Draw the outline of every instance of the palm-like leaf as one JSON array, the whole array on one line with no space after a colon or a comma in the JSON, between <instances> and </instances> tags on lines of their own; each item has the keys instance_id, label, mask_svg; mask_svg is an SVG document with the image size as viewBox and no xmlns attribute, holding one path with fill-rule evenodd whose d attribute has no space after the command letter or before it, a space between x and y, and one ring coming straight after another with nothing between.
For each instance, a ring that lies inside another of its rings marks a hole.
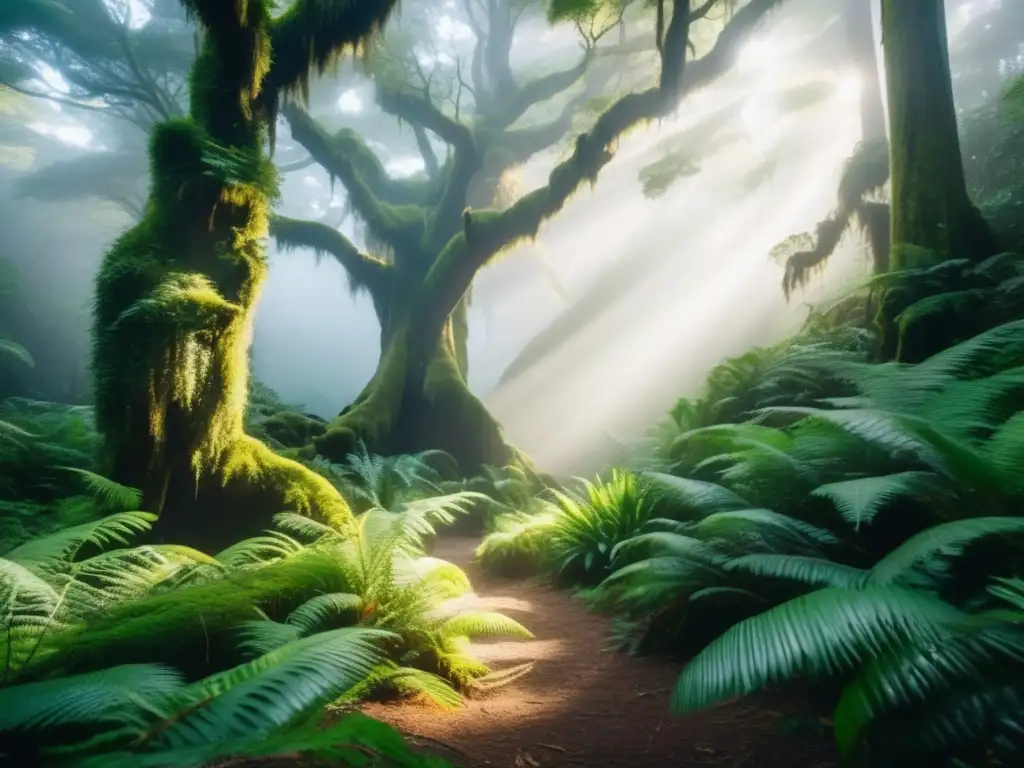
<instances>
[{"instance_id":1,"label":"palm-like leaf","mask_svg":"<svg viewBox=\"0 0 1024 768\"><path fill-rule=\"evenodd\" d=\"M931 527L911 537L873 566L868 580L870 584L880 585L891 584L905 578L916 568L928 565L936 559L960 554L966 546L984 537L1003 534L1019 534L1024 532L1024 517L986 517L960 520Z\"/></svg>"},{"instance_id":2,"label":"palm-like leaf","mask_svg":"<svg viewBox=\"0 0 1024 768\"><path fill-rule=\"evenodd\" d=\"M729 562L725 567L730 570L743 571L760 576L787 579L813 586L826 586L847 589L862 588L867 582L869 572L863 569L834 562L823 558L776 554L747 554Z\"/></svg>"},{"instance_id":3,"label":"palm-like leaf","mask_svg":"<svg viewBox=\"0 0 1024 768\"><path fill-rule=\"evenodd\" d=\"M821 485L812 491L812 495L823 497L831 500L845 520L858 531L863 523L871 523L877 513L892 499L901 496L914 496L935 491L940 487L937 477L933 473L918 471L909 471L880 476L858 478Z\"/></svg>"},{"instance_id":4,"label":"palm-like leaf","mask_svg":"<svg viewBox=\"0 0 1024 768\"><path fill-rule=\"evenodd\" d=\"M895 709L918 707L928 701L947 696L954 688L974 690L980 712L989 711L980 718L996 722L1002 713L991 709L997 703L1004 703L998 695L999 687L990 683L1005 675L1005 670L1024 663L1024 634L1004 622L982 621L967 622L941 644L913 643L895 649L870 661L845 688L835 713L836 739L841 754L848 756L854 751L864 732L874 719ZM942 740L946 746L963 743L980 734L966 733L959 726L946 729ZM952 722L940 720L929 726L935 731Z\"/></svg>"},{"instance_id":5,"label":"palm-like leaf","mask_svg":"<svg viewBox=\"0 0 1024 768\"><path fill-rule=\"evenodd\" d=\"M961 612L942 601L910 590L883 587L861 590L824 589L792 600L734 626L700 653L684 670L674 690L672 704L675 711L688 711L709 706L728 698L752 692L771 682L787 679L801 673L817 675L847 670L881 651L898 647L912 639L918 642L941 642L948 636L949 626L962 620Z\"/></svg>"}]
</instances>

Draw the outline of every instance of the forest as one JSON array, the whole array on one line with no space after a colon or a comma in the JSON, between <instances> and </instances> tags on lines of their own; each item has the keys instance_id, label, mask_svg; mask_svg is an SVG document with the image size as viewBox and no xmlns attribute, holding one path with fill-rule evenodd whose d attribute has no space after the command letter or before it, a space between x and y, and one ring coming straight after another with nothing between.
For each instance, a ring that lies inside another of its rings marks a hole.
<instances>
[{"instance_id":1,"label":"forest","mask_svg":"<svg viewBox=\"0 0 1024 768\"><path fill-rule=\"evenodd\" d=\"M402 766L406 768L880 768L913 765L959 768L1024 765L1024 1L1017 0L0 0L0 766L75 768Z\"/></svg>"}]
</instances>

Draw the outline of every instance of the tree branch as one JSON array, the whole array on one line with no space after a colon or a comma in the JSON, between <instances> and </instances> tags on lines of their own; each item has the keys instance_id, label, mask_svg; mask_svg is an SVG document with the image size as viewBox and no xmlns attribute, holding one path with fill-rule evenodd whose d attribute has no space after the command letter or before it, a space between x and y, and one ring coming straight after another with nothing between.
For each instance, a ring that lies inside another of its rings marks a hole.
<instances>
[{"instance_id":1,"label":"tree branch","mask_svg":"<svg viewBox=\"0 0 1024 768\"><path fill-rule=\"evenodd\" d=\"M376 103L386 112L413 125L419 125L432 131L444 141L457 149L467 150L472 148L473 140L470 128L447 116L428 99L378 85L376 91Z\"/></svg>"},{"instance_id":2,"label":"tree branch","mask_svg":"<svg viewBox=\"0 0 1024 768\"><path fill-rule=\"evenodd\" d=\"M374 2L338 2L334 0L298 0L273 21L270 34L273 62L262 86L273 100L282 92L306 93L310 71L314 69L321 75L345 50L351 50L380 32L389 17L399 4L398 0L378 0ZM223 13L222 3L211 0L186 0L186 5L201 6L197 11L200 16Z\"/></svg>"},{"instance_id":3,"label":"tree branch","mask_svg":"<svg viewBox=\"0 0 1024 768\"><path fill-rule=\"evenodd\" d=\"M422 205L428 202L435 190L435 184L414 179L394 179L386 172L382 163L357 132L344 127L331 137L306 111L294 104L288 104L282 113L289 125L296 141L307 149L314 161L324 167L330 174L346 183L344 174L331 168L335 153L341 154L357 170L362 181L380 201L397 206ZM313 152L312 147L317 147L317 152Z\"/></svg>"},{"instance_id":4,"label":"tree branch","mask_svg":"<svg viewBox=\"0 0 1024 768\"><path fill-rule=\"evenodd\" d=\"M385 262L362 252L340 232L322 223L273 215L270 224L270 233L282 251L306 248L313 250L319 259L325 254L331 255L345 269L352 288L365 290L373 297L378 298L386 292L391 278L391 266Z\"/></svg>"},{"instance_id":5,"label":"tree branch","mask_svg":"<svg viewBox=\"0 0 1024 768\"><path fill-rule=\"evenodd\" d=\"M440 171L440 164L436 154L431 144L425 128L419 125L412 125L418 148L424 161L425 168L428 175L432 178L436 178Z\"/></svg>"},{"instance_id":6,"label":"tree branch","mask_svg":"<svg viewBox=\"0 0 1024 768\"><path fill-rule=\"evenodd\" d=\"M408 195L409 187L389 178L379 161L354 131L344 129L332 138L304 109L293 103L287 103L282 112L290 127L294 140L306 148L314 159L334 178L340 179L347 190L352 207L375 236L397 250L416 250L424 228L423 213L416 200L403 203L390 203L400 189ZM424 190L423 185L418 185L417 198Z\"/></svg>"},{"instance_id":7,"label":"tree branch","mask_svg":"<svg viewBox=\"0 0 1024 768\"><path fill-rule=\"evenodd\" d=\"M603 167L611 160L614 143L627 131L642 122L663 117L676 109L683 95L728 69L742 44L761 20L785 0L751 0L723 30L710 53L687 67L685 58L690 22L689 3L676 4L664 40L660 81L656 87L623 96L604 112L590 131L578 137L573 154L552 171L547 185L525 196L504 212L485 211L464 213L464 232L452 239L428 274L423 295L423 308L430 320L418 330L431 338L439 332L449 311L466 291L477 271L497 253L523 239L535 237L542 222L556 214L584 181L594 181Z\"/></svg>"},{"instance_id":8,"label":"tree branch","mask_svg":"<svg viewBox=\"0 0 1024 768\"><path fill-rule=\"evenodd\" d=\"M595 55L595 48L588 48L580 61L570 69L550 74L531 81L518 88L501 113L502 128L513 124L532 106L550 99L574 85L583 76Z\"/></svg>"}]
</instances>

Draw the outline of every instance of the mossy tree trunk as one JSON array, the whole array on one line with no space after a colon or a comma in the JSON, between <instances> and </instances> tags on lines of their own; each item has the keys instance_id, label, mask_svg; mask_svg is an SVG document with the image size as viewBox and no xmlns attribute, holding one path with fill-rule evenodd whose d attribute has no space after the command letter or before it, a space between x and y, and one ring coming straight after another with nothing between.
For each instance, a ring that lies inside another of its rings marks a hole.
<instances>
[{"instance_id":1,"label":"mossy tree trunk","mask_svg":"<svg viewBox=\"0 0 1024 768\"><path fill-rule=\"evenodd\" d=\"M113 479L142 490L144 509L160 514L155 536L215 550L269 525L271 515L289 509L345 526L351 518L346 503L328 482L299 464L281 458L242 431L248 387L248 359L254 311L267 268L262 242L267 230L269 203L276 189L276 172L265 151L268 125L273 123L279 91L302 85L311 66L324 66L339 49L357 44L383 23L395 2L361 3L359 10L340 15L317 0L300 0L284 15L272 19L269 0L225 4L219 0L183 0L202 27L202 46L190 76L190 116L157 125L151 140L151 191L145 214L106 254L96 283L93 362L97 416Z\"/></svg>"},{"instance_id":2,"label":"mossy tree trunk","mask_svg":"<svg viewBox=\"0 0 1024 768\"><path fill-rule=\"evenodd\" d=\"M882 20L889 121L891 182L891 269L898 270L923 265L906 263L905 255L930 252L934 259L964 258L979 259L994 254L998 248L991 230L968 195L963 169L950 70L944 0L882 0ZM893 322L902 304L894 294L883 299L878 322L882 335L881 353L886 360L895 357L899 346L898 333Z\"/></svg>"},{"instance_id":3,"label":"mossy tree trunk","mask_svg":"<svg viewBox=\"0 0 1024 768\"><path fill-rule=\"evenodd\" d=\"M599 117L591 130L577 138L574 152L552 172L547 185L525 196L504 210L474 210L472 194L491 189L500 174L565 136L573 113L590 92L569 101L558 120L532 129L511 127L529 107L557 95L581 79L595 54L589 47L577 67L520 85L510 84L502 66L488 78L474 66L474 90L480 114L471 126L451 119L426 99L406 92L396 93L378 84L378 105L405 122L429 129L450 145L453 156L440 175L421 182L400 182L387 178L380 163L362 142L344 130L332 137L300 109L286 111L293 137L332 175L344 183L353 206L375 238L387 244L395 255L391 264L361 253L337 232L311 222L276 220L272 229L282 247L310 247L335 255L359 285L371 293L380 318L382 307L388 307L389 329L376 373L361 395L314 442L319 454L340 461L360 442L380 453L440 448L452 453L465 473L485 464L529 463L504 438L500 426L470 391L460 362L461 314L475 274L504 250L535 236L541 224L558 212L583 181L594 181L612 156L612 148L621 135L638 125L672 113L686 89L701 87L730 67L733 56L763 16L783 0L753 0L733 17L711 52L683 72L690 22L709 12L712 2L693 12L681 2L668 25L661 53L662 69L658 86L622 97ZM507 62L507 52L487 52L487 46L508 46L511 35L488 38L478 25L479 62ZM391 290L378 283L407 285L392 303L384 300ZM367 264L374 273L392 276L381 281L367 277ZM486 83L500 84L501 90L492 91Z\"/></svg>"}]
</instances>

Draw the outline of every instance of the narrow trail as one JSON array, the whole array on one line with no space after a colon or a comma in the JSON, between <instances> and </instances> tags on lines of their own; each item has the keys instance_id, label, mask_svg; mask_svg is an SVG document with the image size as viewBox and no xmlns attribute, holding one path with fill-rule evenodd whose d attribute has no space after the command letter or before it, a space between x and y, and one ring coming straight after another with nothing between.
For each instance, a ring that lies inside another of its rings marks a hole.
<instances>
[{"instance_id":1,"label":"narrow trail","mask_svg":"<svg viewBox=\"0 0 1024 768\"><path fill-rule=\"evenodd\" d=\"M591 614L567 592L553 590L539 583L507 580L488 575L472 563L476 538L441 538L432 554L464 567L473 582L476 594L467 598L473 607L502 612L526 625L536 637L530 641L474 643L477 656L497 669L532 662L530 671L509 683L473 697L458 711L448 712L415 703L370 704L363 711L400 729L420 748L441 755L461 768L666 768L673 766L709 766L713 768L832 768L835 763L829 746L781 733L778 724L784 715L779 696L762 696L684 717L669 714L669 696L681 665L661 659L631 657L607 650L610 620Z\"/></svg>"}]
</instances>

